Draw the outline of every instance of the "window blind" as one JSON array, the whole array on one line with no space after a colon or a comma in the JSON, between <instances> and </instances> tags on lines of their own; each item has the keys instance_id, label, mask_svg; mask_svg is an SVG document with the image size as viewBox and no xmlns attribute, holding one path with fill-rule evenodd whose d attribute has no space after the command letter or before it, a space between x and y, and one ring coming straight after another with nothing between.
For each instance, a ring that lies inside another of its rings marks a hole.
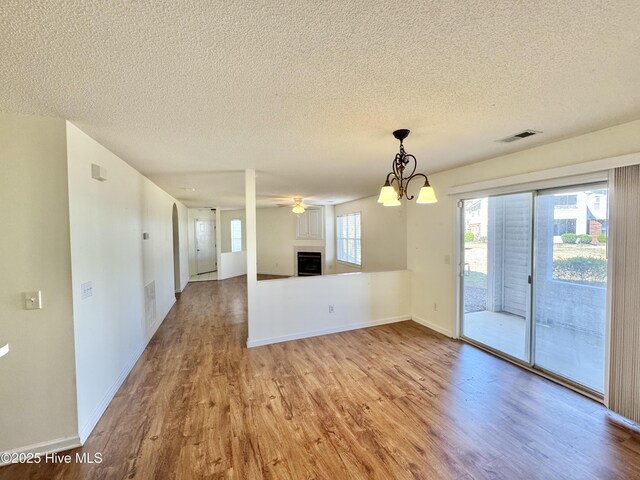
<instances>
[{"instance_id":1,"label":"window blind","mask_svg":"<svg viewBox=\"0 0 640 480\"><path fill-rule=\"evenodd\" d=\"M613 195L610 216L612 227L612 233L609 237L610 260L612 264L609 384L609 408L635 422L640 423L640 165L636 165L615 169L613 177Z\"/></svg>"},{"instance_id":2,"label":"window blind","mask_svg":"<svg viewBox=\"0 0 640 480\"><path fill-rule=\"evenodd\" d=\"M360 212L337 216L336 228L337 248L337 257L339 261L361 265L361 217Z\"/></svg>"}]
</instances>

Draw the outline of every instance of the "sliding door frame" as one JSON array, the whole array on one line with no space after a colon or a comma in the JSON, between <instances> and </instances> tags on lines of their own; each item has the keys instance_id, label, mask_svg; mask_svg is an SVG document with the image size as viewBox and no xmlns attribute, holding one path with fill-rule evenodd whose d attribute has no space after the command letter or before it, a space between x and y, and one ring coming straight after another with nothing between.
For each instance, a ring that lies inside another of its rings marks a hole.
<instances>
[{"instance_id":1,"label":"sliding door frame","mask_svg":"<svg viewBox=\"0 0 640 480\"><path fill-rule=\"evenodd\" d=\"M536 239L536 205L539 192L561 191L591 185L606 185L608 192L607 219L608 219L607 232L609 238L613 230L611 223L610 196L613 190L611 170L564 178L562 182L557 179L526 184L458 194L454 195L456 211L456 222L457 310L456 332L459 339L469 344L493 354L518 366L577 392L606 405L608 401L608 379L610 340L610 288L607 288L604 373L604 393L597 392L583 385L535 365L535 337L534 300ZM532 193L532 202L530 263L529 304L529 363L467 337L464 334L464 243L461 239L464 232L465 218L463 207L465 200L506 195L517 193ZM609 279L611 274L611 263L608 262L607 273Z\"/></svg>"},{"instance_id":2,"label":"sliding door frame","mask_svg":"<svg viewBox=\"0 0 640 480\"><path fill-rule=\"evenodd\" d=\"M533 279L533 242L535 233L533 227L533 221L535 217L535 209L536 191L511 192L467 197L457 201L458 219L458 241L459 245L458 256L458 263L459 267L458 278L458 338L468 343L490 352L517 364L532 369L533 349L533 334L531 326L533 322L532 311L533 299L532 282L528 283L527 294L527 304L525 320L527 325L525 335L530 338L525 338L525 359L520 359L465 335L464 330L464 276L465 242L461 240L465 225L464 201L469 200L505 196L523 193L531 193L531 236L529 240L529 260L530 264L528 275Z\"/></svg>"}]
</instances>

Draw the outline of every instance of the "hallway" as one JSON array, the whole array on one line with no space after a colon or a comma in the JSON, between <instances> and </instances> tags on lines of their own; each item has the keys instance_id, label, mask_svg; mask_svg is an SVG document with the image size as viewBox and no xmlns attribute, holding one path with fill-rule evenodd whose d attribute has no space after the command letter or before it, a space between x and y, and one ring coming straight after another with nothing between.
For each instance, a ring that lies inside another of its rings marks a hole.
<instances>
[{"instance_id":1,"label":"hallway","mask_svg":"<svg viewBox=\"0 0 640 480\"><path fill-rule=\"evenodd\" d=\"M245 479L371 479L574 478L640 478L640 438L613 423L601 405L463 343L450 340L410 321L246 350L246 277L223 281L190 283L156 334L83 448L71 452L102 453L102 464L11 465L0 469L0 479L179 479L222 478Z\"/></svg>"}]
</instances>

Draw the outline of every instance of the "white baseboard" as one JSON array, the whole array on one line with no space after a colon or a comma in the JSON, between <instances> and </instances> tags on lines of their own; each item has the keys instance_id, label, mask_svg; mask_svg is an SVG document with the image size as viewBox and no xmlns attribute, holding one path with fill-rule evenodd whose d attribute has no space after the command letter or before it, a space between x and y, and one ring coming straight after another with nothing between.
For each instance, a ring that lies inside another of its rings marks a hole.
<instances>
[{"instance_id":1,"label":"white baseboard","mask_svg":"<svg viewBox=\"0 0 640 480\"><path fill-rule=\"evenodd\" d=\"M453 339L455 336L451 331L417 316L413 316L412 319L415 322L444 335Z\"/></svg>"},{"instance_id":2,"label":"white baseboard","mask_svg":"<svg viewBox=\"0 0 640 480\"><path fill-rule=\"evenodd\" d=\"M137 351L132 356L127 364L111 387L107 392L92 414L88 422L80 428L79 437L81 444L84 444L102 416L115 395L127 377L146 348L146 343Z\"/></svg>"},{"instance_id":3,"label":"white baseboard","mask_svg":"<svg viewBox=\"0 0 640 480\"><path fill-rule=\"evenodd\" d=\"M30 445L17 449L5 453L18 454L34 454L38 456L64 451L79 447L82 445L78 436L74 436L72 437L62 438ZM0 467L11 464L9 463L0 461Z\"/></svg>"},{"instance_id":4,"label":"white baseboard","mask_svg":"<svg viewBox=\"0 0 640 480\"><path fill-rule=\"evenodd\" d=\"M277 343L306 338L347 331L375 326L403 321L410 320L412 316L406 315L393 317L366 322L351 323L325 329L311 331L286 335L276 337L272 337L247 341L247 347L249 348L267 345Z\"/></svg>"}]
</instances>

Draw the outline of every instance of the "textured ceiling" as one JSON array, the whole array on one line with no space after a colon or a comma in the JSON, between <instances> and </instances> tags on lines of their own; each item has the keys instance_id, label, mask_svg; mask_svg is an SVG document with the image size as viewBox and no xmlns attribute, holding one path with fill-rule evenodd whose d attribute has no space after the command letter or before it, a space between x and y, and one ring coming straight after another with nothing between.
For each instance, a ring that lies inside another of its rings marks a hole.
<instances>
[{"instance_id":1,"label":"textured ceiling","mask_svg":"<svg viewBox=\"0 0 640 480\"><path fill-rule=\"evenodd\" d=\"M398 146L390 132L398 128L412 129L405 148L418 157L419 169L428 173L640 118L640 1L608 1L406 1L401 3L378 0L338 1L142 1L2 0L0 7L0 111L64 117L74 123L189 206L239 206L243 204L243 168L256 168L261 205L283 201L279 197L302 196L317 202L336 202L376 194ZM544 131L543 135L503 145L494 141L528 128ZM179 187L196 187L195 193Z\"/></svg>"}]
</instances>

